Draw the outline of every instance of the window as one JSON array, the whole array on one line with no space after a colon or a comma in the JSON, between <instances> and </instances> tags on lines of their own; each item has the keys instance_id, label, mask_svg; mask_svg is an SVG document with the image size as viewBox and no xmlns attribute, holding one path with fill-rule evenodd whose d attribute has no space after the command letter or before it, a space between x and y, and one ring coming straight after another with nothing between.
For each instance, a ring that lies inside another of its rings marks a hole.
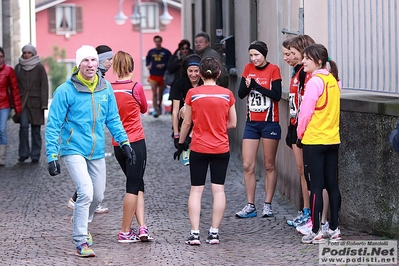
<instances>
[{"instance_id":1,"label":"window","mask_svg":"<svg viewBox=\"0 0 399 266\"><path fill-rule=\"evenodd\" d=\"M80 6L72 5L57 5L57 6L49 9L49 28L51 32L62 35L67 33L74 34L82 31L82 14Z\"/></svg>"},{"instance_id":2,"label":"window","mask_svg":"<svg viewBox=\"0 0 399 266\"><path fill-rule=\"evenodd\" d=\"M135 25L134 28L136 30L140 30L140 26L142 31L143 32L148 32L146 33L155 32L159 32L160 30L159 15L159 7L158 3L142 3L140 5L141 25Z\"/></svg>"}]
</instances>

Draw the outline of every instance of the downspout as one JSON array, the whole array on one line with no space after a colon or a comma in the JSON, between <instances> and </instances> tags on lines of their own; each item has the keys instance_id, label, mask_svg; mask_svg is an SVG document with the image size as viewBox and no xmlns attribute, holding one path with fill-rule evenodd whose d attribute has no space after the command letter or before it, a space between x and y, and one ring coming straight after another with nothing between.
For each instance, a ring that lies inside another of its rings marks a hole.
<instances>
[{"instance_id":1,"label":"downspout","mask_svg":"<svg viewBox=\"0 0 399 266\"><path fill-rule=\"evenodd\" d=\"M333 40L333 27L334 23L333 14L333 2L332 0L328 0L328 48L329 54L331 58L335 58L335 50Z\"/></svg>"},{"instance_id":2,"label":"downspout","mask_svg":"<svg viewBox=\"0 0 399 266\"><path fill-rule=\"evenodd\" d=\"M300 1L299 14L299 34L302 35L304 34L304 0L302 0Z\"/></svg>"}]
</instances>

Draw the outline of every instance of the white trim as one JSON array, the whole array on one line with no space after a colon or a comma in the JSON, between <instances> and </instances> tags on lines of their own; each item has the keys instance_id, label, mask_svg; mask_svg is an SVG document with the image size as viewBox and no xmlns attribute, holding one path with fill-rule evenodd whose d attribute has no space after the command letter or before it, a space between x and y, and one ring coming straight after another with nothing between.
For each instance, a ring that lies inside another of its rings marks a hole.
<instances>
[{"instance_id":1,"label":"white trim","mask_svg":"<svg viewBox=\"0 0 399 266\"><path fill-rule=\"evenodd\" d=\"M59 4L67 1L65 0L55 0L49 3L45 4L44 4L40 6L35 8L35 12L37 13L44 10Z\"/></svg>"}]
</instances>

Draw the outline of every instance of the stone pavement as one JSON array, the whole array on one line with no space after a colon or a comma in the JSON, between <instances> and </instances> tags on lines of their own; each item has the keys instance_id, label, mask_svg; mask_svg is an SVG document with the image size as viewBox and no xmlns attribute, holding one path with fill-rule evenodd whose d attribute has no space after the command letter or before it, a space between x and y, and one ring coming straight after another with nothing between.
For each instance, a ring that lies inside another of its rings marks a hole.
<instances>
[{"instance_id":1,"label":"stone pavement","mask_svg":"<svg viewBox=\"0 0 399 266\"><path fill-rule=\"evenodd\" d=\"M294 229L286 224L286 219L297 213L295 207L276 192L273 203L275 218L268 219L259 217L248 219L236 219L235 215L246 203L241 162L238 154L232 154L225 187L227 200L227 207L220 230L221 244L212 246L205 243L207 229L210 227L212 202L209 179L202 200L201 234L202 246L187 246L184 241L190 230L187 208L187 201L190 187L189 168L173 160L174 145L171 136L171 116L162 114L158 119L145 115L142 120L145 128L148 153L148 159L145 180L146 219L148 227L155 238L155 242L122 244L117 242L117 235L120 229L122 213L122 204L125 188L125 178L112 154L113 150L109 141L107 147L107 187L103 204L111 210L108 214L96 214L94 220L89 227L94 239L95 258L82 258L75 255L75 248L71 238L72 228L70 221L72 213L66 206L75 189L65 166L61 164L62 174L53 178L48 174L44 145L40 162L35 164L29 162L17 163L18 135L18 125L8 120L8 149L6 166L0 168L0 194L1 198L0 211L0 265L318 265L318 246L300 244L301 237ZM342 228L344 239L378 239L377 237ZM260 213L264 198L263 179L257 186L256 204Z\"/></svg>"}]
</instances>

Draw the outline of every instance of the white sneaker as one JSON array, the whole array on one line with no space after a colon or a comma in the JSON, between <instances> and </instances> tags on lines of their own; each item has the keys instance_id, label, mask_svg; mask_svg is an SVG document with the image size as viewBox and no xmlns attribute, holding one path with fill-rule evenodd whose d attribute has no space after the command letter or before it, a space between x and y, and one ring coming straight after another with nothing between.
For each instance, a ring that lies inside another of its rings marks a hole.
<instances>
[{"instance_id":1,"label":"white sneaker","mask_svg":"<svg viewBox=\"0 0 399 266\"><path fill-rule=\"evenodd\" d=\"M296 227L296 230L303 235L308 235L310 231L311 231L313 227L312 221L310 218L306 224L302 226Z\"/></svg>"},{"instance_id":2,"label":"white sneaker","mask_svg":"<svg viewBox=\"0 0 399 266\"><path fill-rule=\"evenodd\" d=\"M329 228L329 224L327 220L326 223L323 225L321 225L321 229L325 237L325 238L329 238L330 237L328 232Z\"/></svg>"},{"instance_id":3,"label":"white sneaker","mask_svg":"<svg viewBox=\"0 0 399 266\"><path fill-rule=\"evenodd\" d=\"M329 237L331 242L337 242L341 240L342 240L340 229L338 227L334 230L328 229L327 233Z\"/></svg>"},{"instance_id":4,"label":"white sneaker","mask_svg":"<svg viewBox=\"0 0 399 266\"><path fill-rule=\"evenodd\" d=\"M71 198L70 198L67 204L67 207L73 210L75 205L75 201Z\"/></svg>"},{"instance_id":5,"label":"white sneaker","mask_svg":"<svg viewBox=\"0 0 399 266\"><path fill-rule=\"evenodd\" d=\"M327 241L324 236L323 232L320 229L317 234L313 233L312 229L307 235L302 237L302 243L309 244L313 244L324 243Z\"/></svg>"},{"instance_id":6,"label":"white sneaker","mask_svg":"<svg viewBox=\"0 0 399 266\"><path fill-rule=\"evenodd\" d=\"M105 207L103 207L100 205L99 204L95 211L95 213L100 214L108 213L109 211L109 209Z\"/></svg>"}]
</instances>

